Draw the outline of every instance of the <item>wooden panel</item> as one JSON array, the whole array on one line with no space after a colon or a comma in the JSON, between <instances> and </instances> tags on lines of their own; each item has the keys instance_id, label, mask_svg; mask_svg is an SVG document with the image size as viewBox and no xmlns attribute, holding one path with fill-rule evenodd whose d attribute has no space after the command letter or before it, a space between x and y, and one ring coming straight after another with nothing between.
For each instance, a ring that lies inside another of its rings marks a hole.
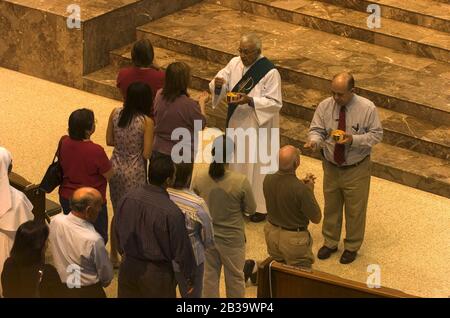
<instances>
[{"instance_id":1,"label":"wooden panel","mask_svg":"<svg viewBox=\"0 0 450 318\"><path fill-rule=\"evenodd\" d=\"M9 177L10 185L20 191L24 193L33 205L33 209L32 211L34 215L36 220L44 221L45 220L50 221L49 217L48 215L52 216L57 214L61 212L61 208L59 204L50 200L46 199L46 195L44 191L39 188L39 185L33 184L27 180L23 177L13 172L10 172Z\"/></svg>"},{"instance_id":2,"label":"wooden panel","mask_svg":"<svg viewBox=\"0 0 450 318\"><path fill-rule=\"evenodd\" d=\"M272 263L271 269L269 268L272 261L270 258L259 265L258 272L258 287L257 296L263 298L267 298L271 297L271 289L273 298L401 298L416 297L400 291L384 287L376 288L370 288L365 284L341 278L337 276L316 270L306 269L290 266L276 262Z\"/></svg>"}]
</instances>

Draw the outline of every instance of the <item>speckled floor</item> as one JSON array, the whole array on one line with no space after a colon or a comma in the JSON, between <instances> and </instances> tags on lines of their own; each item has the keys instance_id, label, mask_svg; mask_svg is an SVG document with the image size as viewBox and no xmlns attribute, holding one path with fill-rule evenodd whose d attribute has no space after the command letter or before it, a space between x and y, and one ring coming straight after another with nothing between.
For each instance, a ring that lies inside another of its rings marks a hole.
<instances>
[{"instance_id":1,"label":"speckled floor","mask_svg":"<svg viewBox=\"0 0 450 318\"><path fill-rule=\"evenodd\" d=\"M358 281L365 282L368 276L367 267L371 264L378 264L381 268L381 281L382 285L423 297L450 297L450 200L445 198L373 177L371 186L365 242L356 261L349 265L342 265L338 263L339 252L326 261L318 261L313 265L316 269ZM105 147L105 135L108 117L111 110L120 105L119 102L8 70L0 68L0 144L12 152L14 160L14 170L34 182L39 182L54 153L58 138L66 132L68 115L75 109L85 107L93 109L98 121L97 130L92 139ZM247 255L260 261L267 256L263 235L263 224L247 223ZM323 208L323 194L321 189L322 173L320 161L304 157L298 174L303 175L307 172L312 172L318 177L315 192L319 203ZM315 253L322 243L320 225L312 225L310 229L315 243L313 247ZM115 297L117 293L117 278L107 290L108 296ZM248 286L246 292L247 297L256 297L256 286ZM49 197L56 200L56 192ZM111 155L111 148L106 148L108 154Z\"/></svg>"}]
</instances>

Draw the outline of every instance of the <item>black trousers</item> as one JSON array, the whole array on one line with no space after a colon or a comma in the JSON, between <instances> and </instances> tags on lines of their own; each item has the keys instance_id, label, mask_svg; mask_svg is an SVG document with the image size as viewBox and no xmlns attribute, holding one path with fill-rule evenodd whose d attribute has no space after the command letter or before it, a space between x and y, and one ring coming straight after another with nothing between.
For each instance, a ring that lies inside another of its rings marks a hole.
<instances>
[{"instance_id":1,"label":"black trousers","mask_svg":"<svg viewBox=\"0 0 450 318\"><path fill-rule=\"evenodd\" d=\"M176 298L176 282L173 270L171 264L165 263L145 261L124 256L125 257L120 266L118 281L118 298Z\"/></svg>"},{"instance_id":2,"label":"black trousers","mask_svg":"<svg viewBox=\"0 0 450 318\"><path fill-rule=\"evenodd\" d=\"M69 288L64 284L62 284L63 296L63 298L106 298L106 296L105 292L103 288L99 281L99 283L89 286L84 286L80 288Z\"/></svg>"}]
</instances>

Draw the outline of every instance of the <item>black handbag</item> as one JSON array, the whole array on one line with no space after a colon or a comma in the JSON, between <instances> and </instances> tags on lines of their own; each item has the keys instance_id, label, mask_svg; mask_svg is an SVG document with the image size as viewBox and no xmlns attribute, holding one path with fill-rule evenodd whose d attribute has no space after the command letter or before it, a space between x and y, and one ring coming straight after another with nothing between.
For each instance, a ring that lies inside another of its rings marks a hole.
<instances>
[{"instance_id":1,"label":"black handbag","mask_svg":"<svg viewBox=\"0 0 450 318\"><path fill-rule=\"evenodd\" d=\"M55 188L61 185L63 177L62 169L59 162L59 154L62 141L64 137L62 137L59 142L57 150L55 154L52 162L49 166L40 184L39 188L47 193L51 193ZM57 162L55 160L58 158Z\"/></svg>"}]
</instances>

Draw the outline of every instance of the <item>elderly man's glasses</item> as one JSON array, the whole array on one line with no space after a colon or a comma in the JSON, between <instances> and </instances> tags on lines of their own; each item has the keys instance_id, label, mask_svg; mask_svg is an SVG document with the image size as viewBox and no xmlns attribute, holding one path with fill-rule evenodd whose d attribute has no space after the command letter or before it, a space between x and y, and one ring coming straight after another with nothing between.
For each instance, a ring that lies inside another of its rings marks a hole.
<instances>
[{"instance_id":1,"label":"elderly man's glasses","mask_svg":"<svg viewBox=\"0 0 450 318\"><path fill-rule=\"evenodd\" d=\"M240 54L245 55L249 55L254 53L258 50L256 49L243 49L239 48L238 51Z\"/></svg>"}]
</instances>

